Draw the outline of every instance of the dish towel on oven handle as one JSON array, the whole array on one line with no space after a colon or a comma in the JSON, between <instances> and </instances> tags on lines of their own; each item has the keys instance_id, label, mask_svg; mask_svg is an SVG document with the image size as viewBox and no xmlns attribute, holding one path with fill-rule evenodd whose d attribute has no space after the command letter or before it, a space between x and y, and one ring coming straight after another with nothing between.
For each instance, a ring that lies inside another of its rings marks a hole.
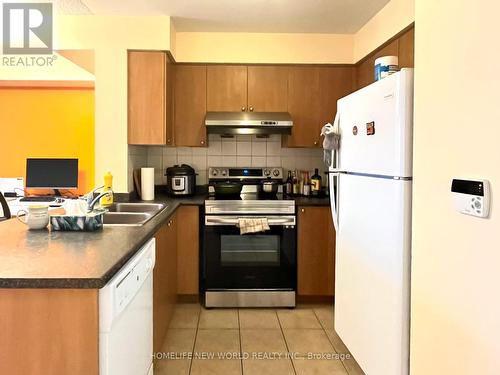
<instances>
[{"instance_id":1,"label":"dish towel on oven handle","mask_svg":"<svg viewBox=\"0 0 500 375\"><path fill-rule=\"evenodd\" d=\"M263 232L270 229L270 227L267 218L239 218L238 221L238 225L237 225L240 229L240 233L241 235L249 233L256 233Z\"/></svg>"}]
</instances>

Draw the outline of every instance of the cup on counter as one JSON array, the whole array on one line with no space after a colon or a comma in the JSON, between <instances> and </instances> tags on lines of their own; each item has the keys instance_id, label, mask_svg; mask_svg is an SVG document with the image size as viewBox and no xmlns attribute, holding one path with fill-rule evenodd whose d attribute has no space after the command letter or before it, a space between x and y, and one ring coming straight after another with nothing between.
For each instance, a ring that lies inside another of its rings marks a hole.
<instances>
[{"instance_id":1,"label":"cup on counter","mask_svg":"<svg viewBox=\"0 0 500 375\"><path fill-rule=\"evenodd\" d=\"M17 219L28 226L31 230L37 230L46 228L49 222L48 206L40 205L32 205L27 208L27 210L19 210L17 214Z\"/></svg>"}]
</instances>

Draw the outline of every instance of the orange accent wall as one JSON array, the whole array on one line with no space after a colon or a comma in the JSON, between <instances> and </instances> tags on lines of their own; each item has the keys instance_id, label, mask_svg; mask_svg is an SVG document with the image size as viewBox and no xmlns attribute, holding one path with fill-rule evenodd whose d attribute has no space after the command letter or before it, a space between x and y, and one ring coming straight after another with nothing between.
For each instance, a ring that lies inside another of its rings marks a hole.
<instances>
[{"instance_id":1,"label":"orange accent wall","mask_svg":"<svg viewBox=\"0 0 500 375\"><path fill-rule=\"evenodd\" d=\"M74 157L79 159L79 194L89 191L94 185L94 89L72 89L50 88L39 89L21 88L0 88L0 177L14 177L25 176L26 158L33 157L62 157L70 158Z\"/></svg>"}]
</instances>

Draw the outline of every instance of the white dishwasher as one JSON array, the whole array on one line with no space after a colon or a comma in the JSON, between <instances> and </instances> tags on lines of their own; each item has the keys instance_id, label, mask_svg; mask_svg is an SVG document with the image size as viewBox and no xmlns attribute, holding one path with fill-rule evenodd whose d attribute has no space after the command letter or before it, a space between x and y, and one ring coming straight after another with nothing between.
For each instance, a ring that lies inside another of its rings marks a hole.
<instances>
[{"instance_id":1,"label":"white dishwasher","mask_svg":"<svg viewBox=\"0 0 500 375\"><path fill-rule=\"evenodd\" d=\"M153 270L155 263L155 238L145 244L99 292L99 361L100 375L153 375Z\"/></svg>"}]
</instances>

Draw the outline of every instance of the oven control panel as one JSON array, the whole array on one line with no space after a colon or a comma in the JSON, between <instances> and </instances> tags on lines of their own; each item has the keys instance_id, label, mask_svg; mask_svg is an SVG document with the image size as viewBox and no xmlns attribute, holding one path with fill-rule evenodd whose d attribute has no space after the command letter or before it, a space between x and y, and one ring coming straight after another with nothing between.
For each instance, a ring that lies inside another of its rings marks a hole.
<instances>
[{"instance_id":1,"label":"oven control panel","mask_svg":"<svg viewBox=\"0 0 500 375\"><path fill-rule=\"evenodd\" d=\"M279 179L283 179L283 169L280 167L240 167L236 168L224 167L209 167L209 179L235 179L239 180L246 179L263 179L268 178Z\"/></svg>"}]
</instances>

